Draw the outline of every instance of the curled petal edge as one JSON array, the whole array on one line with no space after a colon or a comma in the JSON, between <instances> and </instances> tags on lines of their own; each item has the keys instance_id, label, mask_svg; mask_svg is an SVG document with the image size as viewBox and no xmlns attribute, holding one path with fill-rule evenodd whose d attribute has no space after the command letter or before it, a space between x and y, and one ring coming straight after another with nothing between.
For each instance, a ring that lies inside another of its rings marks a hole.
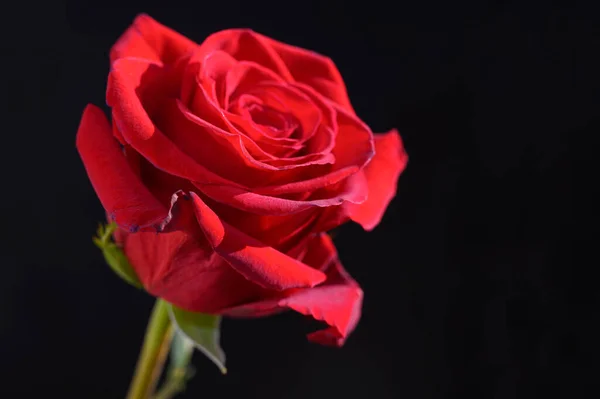
<instances>
[{"instance_id":1,"label":"curled petal edge","mask_svg":"<svg viewBox=\"0 0 600 399\"><path fill-rule=\"evenodd\" d=\"M330 346L341 347L355 328L360 318L364 293L360 287L345 270L340 262L331 239L325 234L317 235L312 244L320 247L325 262L322 268L327 274L327 280L322 284L313 288L289 290L280 294L274 298L225 309L218 313L232 317L261 317L287 310L293 310L304 315L312 317L327 324L328 328L311 333L306 337L311 341Z\"/></svg>"}]
</instances>

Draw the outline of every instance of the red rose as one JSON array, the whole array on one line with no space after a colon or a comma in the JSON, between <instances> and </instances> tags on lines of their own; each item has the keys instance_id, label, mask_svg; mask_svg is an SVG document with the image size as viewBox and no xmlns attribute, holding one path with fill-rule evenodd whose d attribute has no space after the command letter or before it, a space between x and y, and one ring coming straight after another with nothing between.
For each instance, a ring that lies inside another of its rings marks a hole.
<instances>
[{"instance_id":1,"label":"red rose","mask_svg":"<svg viewBox=\"0 0 600 399\"><path fill-rule=\"evenodd\" d=\"M358 285L342 268L331 240L325 232L351 219L369 230L376 226L395 192L397 179L408 160L397 131L375 136L353 111L342 79L332 60L310 51L284 44L249 30L235 29L215 33L199 45L142 14L117 42L110 52L111 70L108 78L107 101L112 110L112 127L100 109L89 104L83 115L77 137L77 146L93 186L110 218L120 226L117 238L147 291L185 309L231 316L263 316L289 308L327 323L330 328L310 334L309 338L320 343L341 345L359 320L363 293Z\"/></svg>"}]
</instances>

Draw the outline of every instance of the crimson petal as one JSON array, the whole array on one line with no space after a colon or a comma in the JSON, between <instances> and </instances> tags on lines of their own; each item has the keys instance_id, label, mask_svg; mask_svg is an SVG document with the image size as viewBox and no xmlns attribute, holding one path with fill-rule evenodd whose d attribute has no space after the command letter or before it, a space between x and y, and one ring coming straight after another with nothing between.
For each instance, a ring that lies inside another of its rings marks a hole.
<instances>
[{"instance_id":1,"label":"crimson petal","mask_svg":"<svg viewBox=\"0 0 600 399\"><path fill-rule=\"evenodd\" d=\"M140 85L141 80L147 77L159 82L164 76L161 72L160 66L147 60L128 58L122 58L113 63L111 72L109 76L106 96L108 105L112 107L113 118L123 139L157 168L179 177L190 180L203 182L236 185L234 183L225 179L199 164L179 148L155 126L136 92ZM172 161L176 159L176 164Z\"/></svg>"},{"instance_id":2,"label":"crimson petal","mask_svg":"<svg viewBox=\"0 0 600 399\"><path fill-rule=\"evenodd\" d=\"M210 198L222 203L227 204L241 210L263 215L279 216L292 214L316 207L325 208L342 204L347 202L359 204L365 201L367 193L366 181L362 173L357 173L347 178L341 185L340 189L335 191L332 196L307 200L295 200L259 194L239 187L205 184L194 182L194 185ZM329 194L327 187L321 189L325 194Z\"/></svg>"},{"instance_id":3,"label":"crimson petal","mask_svg":"<svg viewBox=\"0 0 600 399\"><path fill-rule=\"evenodd\" d=\"M247 302L263 296L261 288L249 281L228 265L211 247L200 231L196 232L192 230L179 230L159 233L151 232L140 232L133 234L127 234L124 240L124 249L129 261L132 265L147 291L170 302L186 310L209 313L214 313L225 307ZM182 207L193 207L190 202L182 201Z\"/></svg>"},{"instance_id":4,"label":"crimson petal","mask_svg":"<svg viewBox=\"0 0 600 399\"><path fill-rule=\"evenodd\" d=\"M113 62L118 59L128 57L134 57L147 59L167 64L173 62L181 56L192 50L197 44L184 36L169 28L161 24L146 14L141 14L137 16L132 24L118 40L112 48L110 52L110 60Z\"/></svg>"},{"instance_id":5,"label":"crimson petal","mask_svg":"<svg viewBox=\"0 0 600 399\"><path fill-rule=\"evenodd\" d=\"M369 231L376 227L380 222L387 207L396 194L398 178L406 166L408 158L403 146L399 133L394 129L385 134L379 134L375 135L375 142L376 154L364 170L369 190L368 198L363 204L346 204L347 210L352 220L362 225L365 230Z\"/></svg>"},{"instance_id":6,"label":"crimson petal","mask_svg":"<svg viewBox=\"0 0 600 399\"><path fill-rule=\"evenodd\" d=\"M168 210L151 194L131 168L112 133L111 128L102 110L92 105L88 105L83 114L77 134L76 145L93 186L102 204L107 212L118 225L131 232L144 227L155 225L167 217Z\"/></svg>"},{"instance_id":7,"label":"crimson petal","mask_svg":"<svg viewBox=\"0 0 600 399\"><path fill-rule=\"evenodd\" d=\"M201 51L207 54L216 51L223 51L231 55L236 59L240 61L246 60L255 62L275 72L280 76L289 81L293 79L285 63L277 52L273 48L267 38L249 29L230 29L218 32L210 36L200 45Z\"/></svg>"},{"instance_id":8,"label":"crimson petal","mask_svg":"<svg viewBox=\"0 0 600 399\"><path fill-rule=\"evenodd\" d=\"M235 317L255 317L269 315L287 309L291 309L304 315L311 316L330 325L326 329L314 332L308 335L309 340L325 345L342 346L359 321L362 307L363 291L344 269L339 260L331 239L325 233L317 236L309 243L308 250L304 258L305 262L327 272L327 280L321 285L316 288L288 290L275 298L230 308L218 312L225 315Z\"/></svg>"},{"instance_id":9,"label":"crimson petal","mask_svg":"<svg viewBox=\"0 0 600 399\"><path fill-rule=\"evenodd\" d=\"M354 113L342 76L332 60L330 58L309 50L283 43L270 38L264 37L263 39L269 42L270 46L276 51L287 67L294 79L311 87L321 94L349 112Z\"/></svg>"},{"instance_id":10,"label":"crimson petal","mask_svg":"<svg viewBox=\"0 0 600 399\"><path fill-rule=\"evenodd\" d=\"M237 271L249 280L263 287L276 290L304 287L313 287L326 279L325 274L302 263L253 238L224 222L204 203L198 195L192 192L191 195L197 220L206 238L214 250Z\"/></svg>"}]
</instances>

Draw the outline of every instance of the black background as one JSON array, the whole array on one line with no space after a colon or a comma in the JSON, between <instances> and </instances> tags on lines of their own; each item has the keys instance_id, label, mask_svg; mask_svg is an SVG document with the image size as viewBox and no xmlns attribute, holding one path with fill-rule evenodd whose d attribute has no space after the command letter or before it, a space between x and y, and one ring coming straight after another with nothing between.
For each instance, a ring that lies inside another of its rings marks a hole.
<instances>
[{"instance_id":1,"label":"black background","mask_svg":"<svg viewBox=\"0 0 600 399\"><path fill-rule=\"evenodd\" d=\"M248 27L275 38L332 56L344 76L356 112L376 131L399 128L411 160L400 180L399 192L380 227L368 234L355 225L346 225L335 239L343 262L366 291L362 321L342 350L307 343L303 335L315 326L294 313L252 321L224 320L222 343L228 355L229 375L223 376L198 353L193 360L198 372L183 398L480 398L595 397L589 389L598 381L598 314L595 243L597 225L589 219L592 197L579 190L596 186L597 177L585 181L584 174L593 167L591 137L599 135L600 43L595 9L572 1L568 6L519 2L459 4L455 2L411 1L398 2L284 1L268 3L253 1L120 1L14 4L2 11L2 224L0 292L0 397L124 398L153 301L113 275L90 240L103 214L73 144L80 116L87 102L103 106L109 48L140 11L198 41L220 28ZM590 259L578 256L587 249Z\"/></svg>"}]
</instances>

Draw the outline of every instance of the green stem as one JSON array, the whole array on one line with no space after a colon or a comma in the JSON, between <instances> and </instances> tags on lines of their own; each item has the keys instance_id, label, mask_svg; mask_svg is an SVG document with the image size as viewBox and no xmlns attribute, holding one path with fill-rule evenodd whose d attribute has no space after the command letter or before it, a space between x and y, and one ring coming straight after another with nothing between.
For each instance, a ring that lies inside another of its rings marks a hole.
<instances>
[{"instance_id":1,"label":"green stem","mask_svg":"<svg viewBox=\"0 0 600 399\"><path fill-rule=\"evenodd\" d=\"M172 330L168 312L168 304L161 299L157 299L154 306L146 331L144 341L136 367L136 369L127 394L127 399L147 399L152 393L164 364L172 336Z\"/></svg>"},{"instance_id":2,"label":"green stem","mask_svg":"<svg viewBox=\"0 0 600 399\"><path fill-rule=\"evenodd\" d=\"M190 377L185 374L187 374L186 369L175 369L171 374L160 390L151 398L154 399L171 399L184 390L186 385L186 380Z\"/></svg>"}]
</instances>

